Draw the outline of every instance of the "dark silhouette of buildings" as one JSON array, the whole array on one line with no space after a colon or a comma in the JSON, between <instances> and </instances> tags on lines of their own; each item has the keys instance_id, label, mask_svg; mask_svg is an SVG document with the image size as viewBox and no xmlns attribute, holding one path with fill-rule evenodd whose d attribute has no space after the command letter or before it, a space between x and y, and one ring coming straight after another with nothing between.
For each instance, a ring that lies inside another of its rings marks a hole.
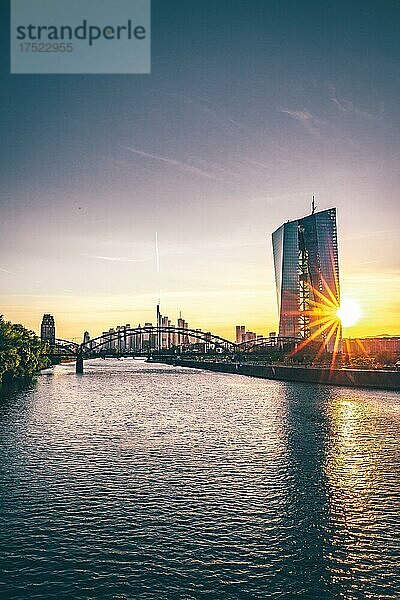
<instances>
[{"instance_id":1,"label":"dark silhouette of buildings","mask_svg":"<svg viewBox=\"0 0 400 600\"><path fill-rule=\"evenodd\" d=\"M56 333L55 320L53 316L49 314L44 314L42 319L41 326L41 340L50 344L50 345L54 345L56 337Z\"/></svg>"}]
</instances>

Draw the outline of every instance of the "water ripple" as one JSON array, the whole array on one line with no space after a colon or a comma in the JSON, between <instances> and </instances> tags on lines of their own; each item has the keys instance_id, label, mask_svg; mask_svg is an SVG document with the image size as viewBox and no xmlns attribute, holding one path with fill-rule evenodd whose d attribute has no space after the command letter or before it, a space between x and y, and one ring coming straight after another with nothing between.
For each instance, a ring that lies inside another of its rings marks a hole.
<instances>
[{"instance_id":1,"label":"water ripple","mask_svg":"<svg viewBox=\"0 0 400 600\"><path fill-rule=\"evenodd\" d=\"M41 375L35 388L0 398L0 476L1 562L0 597L13 600L38 599L233 599L297 598L322 599L400 599L399 553L400 463L399 445L400 394L269 381L131 361L95 361L85 363L86 375L76 377L72 365L60 366Z\"/></svg>"}]
</instances>

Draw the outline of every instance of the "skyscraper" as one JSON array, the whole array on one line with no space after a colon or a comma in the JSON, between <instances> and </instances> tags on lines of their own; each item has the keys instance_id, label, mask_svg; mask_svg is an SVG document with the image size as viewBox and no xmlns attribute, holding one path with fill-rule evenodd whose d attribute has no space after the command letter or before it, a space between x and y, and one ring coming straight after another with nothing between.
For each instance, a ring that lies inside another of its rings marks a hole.
<instances>
[{"instance_id":1,"label":"skyscraper","mask_svg":"<svg viewBox=\"0 0 400 600\"><path fill-rule=\"evenodd\" d=\"M41 326L41 340L50 344L54 346L56 336L55 323L54 317L49 314L44 314L42 319Z\"/></svg>"},{"instance_id":2,"label":"skyscraper","mask_svg":"<svg viewBox=\"0 0 400 600\"><path fill-rule=\"evenodd\" d=\"M239 344L243 342L244 341L245 331L245 326L243 325L237 325L236 328L236 344Z\"/></svg>"},{"instance_id":3,"label":"skyscraper","mask_svg":"<svg viewBox=\"0 0 400 600\"><path fill-rule=\"evenodd\" d=\"M326 340L329 350L334 342L330 333L330 325L338 327L336 312L340 299L336 213L334 208L315 213L314 202L311 214L300 219L286 222L272 234L272 238L279 317L279 335L306 339L311 337L318 341Z\"/></svg>"}]
</instances>

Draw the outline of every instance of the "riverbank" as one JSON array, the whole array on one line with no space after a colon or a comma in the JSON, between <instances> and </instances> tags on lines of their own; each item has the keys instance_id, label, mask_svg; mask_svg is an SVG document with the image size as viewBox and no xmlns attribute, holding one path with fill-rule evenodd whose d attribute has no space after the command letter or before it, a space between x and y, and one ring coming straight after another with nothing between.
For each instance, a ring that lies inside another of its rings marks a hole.
<instances>
[{"instance_id":1,"label":"riverbank","mask_svg":"<svg viewBox=\"0 0 400 600\"><path fill-rule=\"evenodd\" d=\"M369 370L353 369L334 369L314 367L256 364L246 363L215 361L174 359L156 360L168 364L220 372L277 380L281 381L315 383L338 386L361 388L368 388L400 391L400 371Z\"/></svg>"}]
</instances>

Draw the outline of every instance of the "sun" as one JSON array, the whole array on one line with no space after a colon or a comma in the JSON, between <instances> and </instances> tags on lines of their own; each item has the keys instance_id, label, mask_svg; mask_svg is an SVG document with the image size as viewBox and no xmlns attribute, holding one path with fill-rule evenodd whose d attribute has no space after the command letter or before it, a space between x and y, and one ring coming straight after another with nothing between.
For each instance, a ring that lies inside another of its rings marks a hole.
<instances>
[{"instance_id":1,"label":"sun","mask_svg":"<svg viewBox=\"0 0 400 600\"><path fill-rule=\"evenodd\" d=\"M362 316L362 312L358 302L352 299L348 299L344 298L341 302L340 307L337 309L336 313L341 322L343 327L350 327L356 324Z\"/></svg>"}]
</instances>

